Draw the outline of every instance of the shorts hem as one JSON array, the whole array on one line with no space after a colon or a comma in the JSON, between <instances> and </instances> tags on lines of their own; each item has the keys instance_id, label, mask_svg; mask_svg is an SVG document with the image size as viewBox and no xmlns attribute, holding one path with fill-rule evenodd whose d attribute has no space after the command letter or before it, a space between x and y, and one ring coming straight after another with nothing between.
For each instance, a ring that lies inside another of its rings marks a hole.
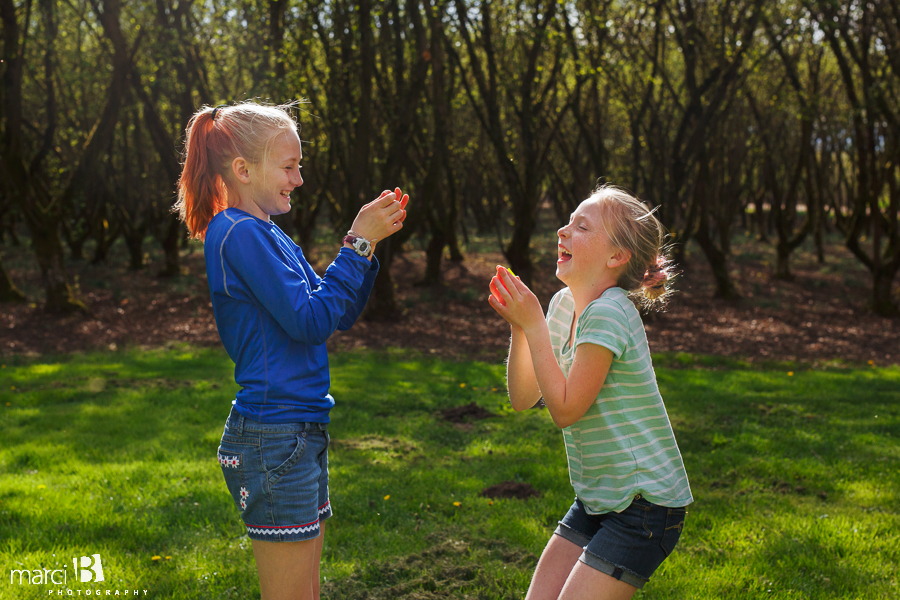
<instances>
[{"instance_id":1,"label":"shorts hem","mask_svg":"<svg viewBox=\"0 0 900 600\"><path fill-rule=\"evenodd\" d=\"M588 545L591 540L591 538L580 532L559 521L557 529L553 533L566 540L573 543L582 548Z\"/></svg>"},{"instance_id":2,"label":"shorts hem","mask_svg":"<svg viewBox=\"0 0 900 600\"><path fill-rule=\"evenodd\" d=\"M641 589L649 580L623 567L613 564L586 550L585 550L579 559L583 563L592 568L632 586L636 588Z\"/></svg>"},{"instance_id":3,"label":"shorts hem","mask_svg":"<svg viewBox=\"0 0 900 600\"><path fill-rule=\"evenodd\" d=\"M245 523L248 537L252 540L262 541L289 542L304 541L317 538L321 533L321 523L332 516L330 501L318 508L318 518L314 521L305 525L268 526Z\"/></svg>"},{"instance_id":4,"label":"shorts hem","mask_svg":"<svg viewBox=\"0 0 900 600\"><path fill-rule=\"evenodd\" d=\"M263 526L246 524L247 534L250 540L284 542L303 541L316 538L320 535L321 531L319 518L311 523L304 525L272 526Z\"/></svg>"}]
</instances>

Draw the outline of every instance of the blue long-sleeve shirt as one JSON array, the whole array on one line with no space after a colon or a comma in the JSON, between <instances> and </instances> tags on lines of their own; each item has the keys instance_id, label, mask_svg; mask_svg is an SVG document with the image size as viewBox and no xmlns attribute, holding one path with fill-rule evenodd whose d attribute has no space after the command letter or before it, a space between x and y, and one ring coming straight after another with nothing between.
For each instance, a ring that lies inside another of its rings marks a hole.
<instances>
[{"instance_id":1,"label":"blue long-sleeve shirt","mask_svg":"<svg viewBox=\"0 0 900 600\"><path fill-rule=\"evenodd\" d=\"M325 342L335 330L347 330L353 325L367 302L378 270L377 260L370 261L343 247L321 279L312 269L299 247L275 225L235 208L229 208L212 218L206 233L205 254L208 281L215 319L222 342L235 364L235 380L241 387L234 404L237 411L249 419L268 423L291 422L329 422L329 412L335 402L329 392L330 378Z\"/></svg>"}]
</instances>

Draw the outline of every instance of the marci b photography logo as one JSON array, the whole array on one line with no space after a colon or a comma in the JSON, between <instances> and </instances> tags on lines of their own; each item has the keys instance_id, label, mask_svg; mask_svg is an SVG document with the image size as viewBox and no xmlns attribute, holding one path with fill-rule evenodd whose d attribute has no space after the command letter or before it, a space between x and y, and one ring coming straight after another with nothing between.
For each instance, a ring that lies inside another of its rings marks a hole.
<instances>
[{"instance_id":1,"label":"marci b photography logo","mask_svg":"<svg viewBox=\"0 0 900 600\"><path fill-rule=\"evenodd\" d=\"M64 585L68 583L68 575L66 565L59 569L49 569L45 568L33 569L10 569L10 584L17 584L43 585L47 584ZM72 561L75 574L75 581L85 582L103 582L104 578L102 560L98 553L91 556L73 557Z\"/></svg>"},{"instance_id":2,"label":"marci b photography logo","mask_svg":"<svg viewBox=\"0 0 900 600\"><path fill-rule=\"evenodd\" d=\"M10 569L10 585L46 585L65 586L69 584L67 564L58 569L39 568L31 569ZM105 581L104 571L100 554L94 554L90 556L72 557L72 564L74 571L72 583L99 583ZM65 596L147 596L148 590L127 589L123 590L113 589L67 589L48 589L48 595Z\"/></svg>"},{"instance_id":3,"label":"marci b photography logo","mask_svg":"<svg viewBox=\"0 0 900 600\"><path fill-rule=\"evenodd\" d=\"M104 578L101 558L99 554L95 554L90 557L84 556L80 558L80 562L81 568L79 569L76 559L72 558L75 565L75 571L80 574L80 582L103 582Z\"/></svg>"}]
</instances>

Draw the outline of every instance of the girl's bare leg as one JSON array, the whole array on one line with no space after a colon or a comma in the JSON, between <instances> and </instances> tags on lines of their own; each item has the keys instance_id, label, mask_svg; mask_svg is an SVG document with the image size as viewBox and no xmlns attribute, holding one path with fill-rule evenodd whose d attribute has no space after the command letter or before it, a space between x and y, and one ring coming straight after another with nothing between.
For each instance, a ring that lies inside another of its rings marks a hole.
<instances>
[{"instance_id":1,"label":"girl's bare leg","mask_svg":"<svg viewBox=\"0 0 900 600\"><path fill-rule=\"evenodd\" d=\"M582 547L557 535L552 535L542 554L533 576L527 595L525 600L557 600L559 595L583 551Z\"/></svg>"},{"instance_id":2,"label":"girl's bare leg","mask_svg":"<svg viewBox=\"0 0 900 600\"><path fill-rule=\"evenodd\" d=\"M559 596L559 600L630 600L637 590L637 588L603 573L579 561L571 571Z\"/></svg>"},{"instance_id":3,"label":"girl's bare leg","mask_svg":"<svg viewBox=\"0 0 900 600\"><path fill-rule=\"evenodd\" d=\"M312 584L313 600L320 600L320 567L321 557L324 539L324 523L320 523L320 535L315 539L316 545L314 560L314 572L311 580Z\"/></svg>"},{"instance_id":4,"label":"girl's bare leg","mask_svg":"<svg viewBox=\"0 0 900 600\"><path fill-rule=\"evenodd\" d=\"M252 540L253 550L259 576L262 600L318 600L319 594L318 576L323 534L316 538L297 542L271 542Z\"/></svg>"}]
</instances>

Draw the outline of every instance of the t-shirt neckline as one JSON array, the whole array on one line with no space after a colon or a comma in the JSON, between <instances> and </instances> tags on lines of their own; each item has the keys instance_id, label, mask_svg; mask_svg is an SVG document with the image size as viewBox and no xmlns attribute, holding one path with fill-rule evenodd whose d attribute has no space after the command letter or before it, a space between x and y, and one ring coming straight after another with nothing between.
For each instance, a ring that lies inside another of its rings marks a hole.
<instances>
[{"instance_id":1,"label":"t-shirt neckline","mask_svg":"<svg viewBox=\"0 0 900 600\"><path fill-rule=\"evenodd\" d=\"M567 356L575 346L574 342L577 340L577 331L578 321L591 304L602 299L610 292L617 289L622 290L617 286L612 286L603 291L600 296L591 301L585 308L581 315L579 315L576 321L575 316L574 297L570 288L566 287L565 290L567 296L571 302L572 310L572 317L562 345L560 349L561 356ZM570 347L570 339L573 343Z\"/></svg>"},{"instance_id":2,"label":"t-shirt neckline","mask_svg":"<svg viewBox=\"0 0 900 600\"><path fill-rule=\"evenodd\" d=\"M263 220L248 212L243 210L236 207L227 207L224 212L231 211L235 211L242 214L250 217L270 228L274 226L274 222L271 221L271 219L267 221Z\"/></svg>"}]
</instances>

